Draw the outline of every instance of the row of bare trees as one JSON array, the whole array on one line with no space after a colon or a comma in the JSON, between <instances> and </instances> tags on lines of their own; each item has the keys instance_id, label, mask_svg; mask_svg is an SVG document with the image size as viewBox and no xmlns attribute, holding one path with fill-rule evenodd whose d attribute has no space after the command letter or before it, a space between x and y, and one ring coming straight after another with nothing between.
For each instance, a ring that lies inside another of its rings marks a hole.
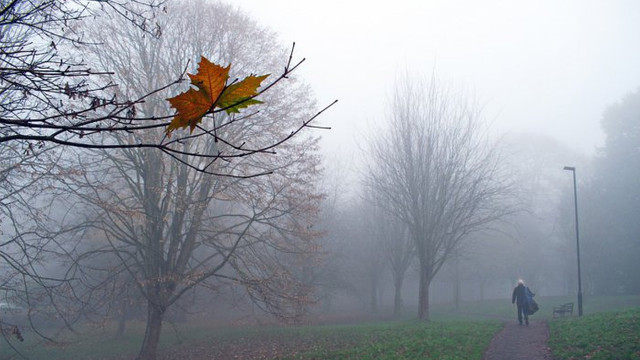
<instances>
[{"instance_id":1,"label":"row of bare trees","mask_svg":"<svg viewBox=\"0 0 640 360\"><path fill-rule=\"evenodd\" d=\"M341 271L340 279L348 283L333 282L334 293L351 297L374 312L380 307L381 293L393 287L393 313L399 315L403 308L403 295L412 294L417 282L418 294L410 303L419 305L418 316L423 319L429 318L429 299L454 299L457 305L462 298L508 297L516 280L522 276L542 295L566 295L575 291L574 267L575 255L569 216L562 165L583 159L552 139L529 134L492 139L484 129L478 107L461 94L451 91L433 77L428 82L407 78L400 80L391 99L384 126L375 127L364 151L369 166L364 170L360 199L345 201L336 221L340 224L326 246L341 253L342 263L332 265L332 271ZM429 294L435 280L438 294ZM408 279L409 290L403 289Z\"/></svg>"},{"instance_id":2,"label":"row of bare trees","mask_svg":"<svg viewBox=\"0 0 640 360\"><path fill-rule=\"evenodd\" d=\"M434 77L427 80L407 77L398 81L391 98L384 124L373 128L364 147L365 167L356 197L328 208L334 218L324 245L338 255L331 259L330 270L324 269L320 274L332 274L334 281L323 278L322 284L331 288L336 299L342 296L357 298L374 312L378 311L380 295L389 277L393 288L393 314L399 316L404 308L403 289L407 276L418 274L418 317L423 320L429 319L429 290L431 283L443 266L461 254L479 237L474 235L489 230L504 218L517 211L515 190L499 144L490 138L483 124L479 107L462 94L449 89Z\"/></svg>"}]
</instances>

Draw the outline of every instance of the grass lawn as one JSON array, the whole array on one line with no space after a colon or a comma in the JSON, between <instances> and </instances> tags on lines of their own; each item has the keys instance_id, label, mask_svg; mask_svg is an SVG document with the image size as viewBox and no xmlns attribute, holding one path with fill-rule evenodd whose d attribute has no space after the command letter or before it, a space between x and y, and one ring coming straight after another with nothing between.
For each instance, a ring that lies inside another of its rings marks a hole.
<instances>
[{"instance_id":1,"label":"grass lawn","mask_svg":"<svg viewBox=\"0 0 640 360\"><path fill-rule=\"evenodd\" d=\"M585 315L580 318L576 317L566 318L549 321L550 333L549 345L555 358L560 359L587 359L594 360L603 359L640 360L640 308L626 310Z\"/></svg>"},{"instance_id":2,"label":"grass lawn","mask_svg":"<svg viewBox=\"0 0 640 360\"><path fill-rule=\"evenodd\" d=\"M463 322L455 321L435 321L428 323L416 322L418 321L364 326L352 326L342 329L340 338L341 343L332 342L330 346L324 346L317 349L292 356L283 357L283 359L359 359L377 359L381 360L400 359L481 359L484 352L494 334L502 327L499 321L484 321Z\"/></svg>"},{"instance_id":3,"label":"grass lawn","mask_svg":"<svg viewBox=\"0 0 640 360\"><path fill-rule=\"evenodd\" d=\"M317 359L480 359L494 334L500 330L504 321L515 321L515 311L508 300L463 303L460 309L444 305L433 305L430 323L415 321L412 312L402 321L373 321L359 324L282 327L252 327L216 328L207 323L164 325L159 360L175 359L196 360L217 358L306 360ZM625 297L587 298L584 309L585 316L578 318L576 309L573 317L551 319L552 306L574 300L569 298L538 298L541 308L533 320L548 320L551 332L550 346L556 359L640 359L640 297ZM134 358L141 344L144 327L142 323L131 322L128 326L126 337L119 339L113 337L113 329L84 328L79 335L66 335L57 337L58 343L52 344L39 339L32 333L25 333L25 343L19 343L13 337L7 340L0 337L0 359L23 359L7 346L10 341L26 358L34 360L82 359L93 360L121 360Z\"/></svg>"}]
</instances>

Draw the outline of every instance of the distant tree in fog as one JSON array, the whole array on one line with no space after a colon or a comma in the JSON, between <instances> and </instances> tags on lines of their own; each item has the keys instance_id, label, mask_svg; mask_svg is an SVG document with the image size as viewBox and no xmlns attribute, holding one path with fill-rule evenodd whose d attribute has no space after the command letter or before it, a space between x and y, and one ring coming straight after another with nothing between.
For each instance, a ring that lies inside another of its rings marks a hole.
<instances>
[{"instance_id":1,"label":"distant tree in fog","mask_svg":"<svg viewBox=\"0 0 640 360\"><path fill-rule=\"evenodd\" d=\"M374 192L375 188L365 188L364 201L360 206L362 214L366 219L366 234L370 240L365 253L377 260L371 263L375 267L370 270L369 276L374 278L372 290L376 290L382 276L382 271L389 269L393 280L394 292L394 299L393 312L394 316L400 316L403 306L402 291L406 273L415 257L414 248L414 242L409 238L407 226L392 214L387 211L384 205L377 203L382 199Z\"/></svg>"},{"instance_id":2,"label":"distant tree in fog","mask_svg":"<svg viewBox=\"0 0 640 360\"><path fill-rule=\"evenodd\" d=\"M387 236L386 232L387 228L384 219L383 210L376 206L371 201L372 194L365 193L359 205L357 214L359 215L361 221L354 221L353 225L359 228L361 236L360 256L359 263L363 264L363 272L362 277L367 280L369 285L370 297L370 308L373 313L377 313L380 305L379 302L383 275L385 272L387 264L384 245Z\"/></svg>"},{"instance_id":3,"label":"distant tree in fog","mask_svg":"<svg viewBox=\"0 0 640 360\"><path fill-rule=\"evenodd\" d=\"M433 78L427 83L408 78L398 83L389 106L386 126L375 130L373 141L367 151L369 165L366 182L386 210L405 224L414 243L420 273L418 317L423 320L429 319L429 286L435 275L469 234L479 230L508 213L509 209L504 200L509 191L499 166L499 158L495 148L488 140L481 126L478 108L469 100L448 90Z\"/></svg>"},{"instance_id":4,"label":"distant tree in fog","mask_svg":"<svg viewBox=\"0 0 640 360\"><path fill-rule=\"evenodd\" d=\"M405 224L395 217L383 213L379 221L378 229L381 237L387 265L390 270L394 288L393 316L399 317L404 309L404 301L402 297L402 293L406 274L415 259L415 246L412 240L409 236L408 230Z\"/></svg>"},{"instance_id":5,"label":"distant tree in fog","mask_svg":"<svg viewBox=\"0 0 640 360\"><path fill-rule=\"evenodd\" d=\"M640 294L640 285L637 275L639 270L640 246L638 239L640 232L640 223L638 219L640 212L640 139L640 89L626 96L619 102L609 107L604 113L601 124L606 137L604 146L597 155L592 180L583 182L584 190L579 190L581 218L587 218L586 222L581 219L581 248L586 260L585 270L593 287L592 291L601 294Z\"/></svg>"},{"instance_id":6,"label":"distant tree in fog","mask_svg":"<svg viewBox=\"0 0 640 360\"><path fill-rule=\"evenodd\" d=\"M558 295L562 294L561 289L565 289L565 293L571 286L575 272L575 237L572 224L569 228L562 226L566 214L573 225L572 211L566 212L560 207L566 199L573 199L573 192L567 188L571 176L561 169L567 164L582 163L584 157L573 152L555 139L535 134L520 134L504 137L501 146L506 156L503 162L512 170L518 211L504 220L508 225L494 236L502 248L491 253L486 253L488 249L483 247L480 251L484 251L491 268L499 261L504 268L503 279L508 279L510 283L514 283L518 277L523 277L528 285L547 295L549 291Z\"/></svg>"},{"instance_id":7,"label":"distant tree in fog","mask_svg":"<svg viewBox=\"0 0 640 360\"><path fill-rule=\"evenodd\" d=\"M317 295L321 304L321 310L325 313L344 310L344 299L356 300L358 310L367 305L370 300L369 284L363 281L364 272L362 247L370 243L363 238L361 202L351 199L346 199L344 187L333 184L329 188L333 190L323 203L321 208L322 218L318 226L325 231L320 241L324 254L322 262L316 264L310 269L315 279Z\"/></svg>"}]
</instances>

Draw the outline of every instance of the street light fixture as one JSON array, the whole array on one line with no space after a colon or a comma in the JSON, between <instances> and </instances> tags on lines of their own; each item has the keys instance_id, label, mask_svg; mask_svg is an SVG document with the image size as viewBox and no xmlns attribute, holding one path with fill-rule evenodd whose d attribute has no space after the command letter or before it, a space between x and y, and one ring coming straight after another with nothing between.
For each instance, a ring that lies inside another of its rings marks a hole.
<instances>
[{"instance_id":1,"label":"street light fixture","mask_svg":"<svg viewBox=\"0 0 640 360\"><path fill-rule=\"evenodd\" d=\"M582 299L581 274L580 255L579 232L578 213L577 192L576 175L576 171L575 167L566 166L562 169L573 172L574 199L575 215L575 229L576 235L577 253L578 275L578 315L582 316L583 312Z\"/></svg>"}]
</instances>

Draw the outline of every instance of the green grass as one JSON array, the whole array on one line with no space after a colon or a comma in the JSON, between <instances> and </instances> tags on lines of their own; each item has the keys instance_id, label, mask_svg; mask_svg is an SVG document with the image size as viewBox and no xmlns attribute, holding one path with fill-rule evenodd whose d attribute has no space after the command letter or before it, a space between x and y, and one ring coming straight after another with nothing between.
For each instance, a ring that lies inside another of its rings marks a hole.
<instances>
[{"instance_id":1,"label":"green grass","mask_svg":"<svg viewBox=\"0 0 640 360\"><path fill-rule=\"evenodd\" d=\"M329 345L304 353L283 359L378 359L382 360L401 359L481 359L483 353L493 336L501 327L499 321L481 321L469 322L447 321L443 322L437 321L426 323L414 321L387 324L343 327L338 335L340 339L339 343L333 342Z\"/></svg>"},{"instance_id":2,"label":"green grass","mask_svg":"<svg viewBox=\"0 0 640 360\"><path fill-rule=\"evenodd\" d=\"M229 351L250 348L274 348L273 354L287 360L332 359L480 359L490 340L504 321L515 321L515 310L507 299L461 304L459 310L452 306L437 304L431 308L431 321L427 323L415 321L415 313L408 312L402 321L379 321L349 325L300 326L292 327L249 327L217 328L208 323L167 325L163 327L160 353L187 349L203 349L203 356L196 359L222 358L212 353L204 353L213 349ZM584 316L578 319L576 305L573 318L551 319L552 307L576 299L565 297L538 298L541 310L533 316L534 321L548 319L551 331L550 345L557 359L640 359L640 296L621 297L589 297L585 299ZM25 356L32 360L85 359L130 359L135 357L141 344L144 327L142 323L128 323L127 336L121 339L114 338L114 329L81 328L81 335L66 334L57 338L59 344L50 344L37 339L33 333L26 333L24 344L11 340ZM19 359L4 341L0 337L0 359Z\"/></svg>"},{"instance_id":3,"label":"green grass","mask_svg":"<svg viewBox=\"0 0 640 360\"><path fill-rule=\"evenodd\" d=\"M585 359L598 360L611 359L640 360L640 307L616 312L608 312L553 320L549 322L550 332L549 345L555 358L560 359Z\"/></svg>"},{"instance_id":4,"label":"green grass","mask_svg":"<svg viewBox=\"0 0 640 360\"><path fill-rule=\"evenodd\" d=\"M9 339L20 355L33 360L46 359L56 360L71 359L103 359L125 355L132 358L136 355L142 341L142 331L135 329L130 335L120 338L116 338L113 331L106 332L93 328L77 329L78 334L73 334L66 331L54 337L55 342L48 341L31 332L24 332L25 342L16 342L14 338ZM0 359L22 359L23 357L16 355L15 351L11 350L4 339L0 339ZM165 346L171 343L167 336L163 336Z\"/></svg>"}]
</instances>

